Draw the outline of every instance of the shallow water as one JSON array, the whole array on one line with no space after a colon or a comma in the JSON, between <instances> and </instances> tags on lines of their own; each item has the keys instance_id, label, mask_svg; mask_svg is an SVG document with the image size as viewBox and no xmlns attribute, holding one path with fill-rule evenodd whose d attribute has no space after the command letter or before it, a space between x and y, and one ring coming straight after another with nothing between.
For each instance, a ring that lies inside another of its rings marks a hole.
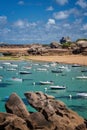
<instances>
[{"instance_id":1,"label":"shallow water","mask_svg":"<svg viewBox=\"0 0 87 130\"><path fill-rule=\"evenodd\" d=\"M6 65L2 64L7 61L0 61L0 66L3 66L3 68L0 68L0 74L2 81L0 81L0 110L1 112L5 112L5 103L9 95L11 95L11 93L17 93L23 100L26 105L28 110L30 111L34 111L34 109L33 108L29 106L24 95L25 92L29 91L33 91L33 92L37 91L41 91L50 95L56 96L54 97L58 100L59 100L63 101L68 107L75 111L80 115L87 119L87 98L81 98L76 95L77 93L82 92L86 92L87 94L87 80L81 80L76 79L76 76L80 76L83 74L87 76L87 72L82 73L81 70L86 69L87 71L87 66L76 67L72 67L72 65L62 64L56 64L54 67L54 64L50 63L44 63L28 61L9 61L13 64L17 64L19 66L15 69L17 70L10 71L12 70L8 70L8 68L15 68L15 66ZM49 87L51 85L41 85L40 86L39 81L53 81L54 83L54 85L63 85L67 87L65 90L50 90ZM66 66L62 73L52 73L51 71L59 68L59 66ZM10 81L12 77L15 77L23 79L23 82ZM19 71L25 71L25 70L30 72L33 74L23 74L25 75L19 74ZM31 66L30 70L24 68L28 66ZM44 68L44 70L38 70L39 67L39 69ZM73 95L71 99L69 95Z\"/></svg>"}]
</instances>

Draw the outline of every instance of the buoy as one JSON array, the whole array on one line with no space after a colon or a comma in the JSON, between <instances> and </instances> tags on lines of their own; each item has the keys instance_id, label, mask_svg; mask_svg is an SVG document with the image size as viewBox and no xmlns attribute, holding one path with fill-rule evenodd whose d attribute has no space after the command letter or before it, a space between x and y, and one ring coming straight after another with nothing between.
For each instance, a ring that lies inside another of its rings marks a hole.
<instances>
[{"instance_id":1,"label":"buoy","mask_svg":"<svg viewBox=\"0 0 87 130\"><path fill-rule=\"evenodd\" d=\"M45 88L45 93L47 90L47 88Z\"/></svg>"},{"instance_id":2,"label":"buoy","mask_svg":"<svg viewBox=\"0 0 87 130\"><path fill-rule=\"evenodd\" d=\"M33 82L33 85L35 85L35 82Z\"/></svg>"},{"instance_id":3,"label":"buoy","mask_svg":"<svg viewBox=\"0 0 87 130\"><path fill-rule=\"evenodd\" d=\"M70 94L69 96L71 100L72 96L72 95Z\"/></svg>"}]
</instances>

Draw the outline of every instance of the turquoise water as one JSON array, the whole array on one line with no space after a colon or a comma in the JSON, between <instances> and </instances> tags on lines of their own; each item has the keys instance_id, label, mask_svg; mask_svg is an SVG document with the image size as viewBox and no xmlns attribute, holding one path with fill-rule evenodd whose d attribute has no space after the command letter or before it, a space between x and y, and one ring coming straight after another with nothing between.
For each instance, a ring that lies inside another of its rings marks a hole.
<instances>
[{"instance_id":1,"label":"turquoise water","mask_svg":"<svg viewBox=\"0 0 87 130\"><path fill-rule=\"evenodd\" d=\"M25 92L29 91L33 91L33 92L37 91L41 91L50 95L56 96L54 97L58 100L59 100L63 101L68 107L75 111L80 115L87 119L87 98L81 98L76 95L77 93L82 92L86 92L87 94L87 80L79 80L74 77L79 76L80 76L83 74L87 76L87 72L83 73L82 74L81 70L86 69L87 71L87 66L76 67L72 67L72 65L64 64L56 64L54 67L52 63L44 63L28 61L10 61L12 64L10 65L2 64L6 62L7 61L0 61L0 80L1 78L0 85L0 112L5 112L5 106L6 98L14 92L18 94L22 99L26 105L27 109L30 111L34 111L34 109L33 108L29 106L24 95ZM40 86L39 81L53 81L54 83L54 85L65 85L67 88L64 90L50 90L49 87L51 85L41 85ZM62 73L52 73L51 71L59 68L59 66L66 66L66 68L65 70L64 68ZM23 79L23 82L13 81L10 80L12 79L10 78L15 77ZM19 71L26 71L24 70L31 72L31 74L23 74L25 75L19 74ZM7 69L15 68L17 66L10 66L13 64L13 65L15 64L19 66L14 70L12 71ZM41 71L37 69L42 69L40 68L48 69ZM26 69L27 66L31 67L30 70ZM69 95L72 95L72 98L69 97ZM47 88L47 91L45 91L45 88ZM1 68L2 67L4 68Z\"/></svg>"}]
</instances>

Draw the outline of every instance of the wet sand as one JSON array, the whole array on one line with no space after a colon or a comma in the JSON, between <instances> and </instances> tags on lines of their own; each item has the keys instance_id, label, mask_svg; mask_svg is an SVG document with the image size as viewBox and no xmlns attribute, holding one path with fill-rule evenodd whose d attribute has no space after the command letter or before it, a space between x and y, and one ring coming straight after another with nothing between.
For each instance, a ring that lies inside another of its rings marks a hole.
<instances>
[{"instance_id":1,"label":"wet sand","mask_svg":"<svg viewBox=\"0 0 87 130\"><path fill-rule=\"evenodd\" d=\"M79 55L64 55L60 56L29 56L29 59L32 60L37 61L41 61L46 62L44 61L49 62L55 62L64 63L73 64L86 65L87 67L87 56Z\"/></svg>"}]
</instances>

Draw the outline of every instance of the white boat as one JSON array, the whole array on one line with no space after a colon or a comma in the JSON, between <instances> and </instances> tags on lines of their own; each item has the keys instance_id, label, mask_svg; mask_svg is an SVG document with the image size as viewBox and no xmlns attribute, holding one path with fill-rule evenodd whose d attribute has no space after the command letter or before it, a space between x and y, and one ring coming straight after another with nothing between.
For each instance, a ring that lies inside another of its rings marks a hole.
<instances>
[{"instance_id":1,"label":"white boat","mask_svg":"<svg viewBox=\"0 0 87 130\"><path fill-rule=\"evenodd\" d=\"M47 69L45 68L37 68L38 71L47 71Z\"/></svg>"},{"instance_id":2,"label":"white boat","mask_svg":"<svg viewBox=\"0 0 87 130\"><path fill-rule=\"evenodd\" d=\"M9 62L4 62L3 65L11 65L11 63Z\"/></svg>"},{"instance_id":3,"label":"white boat","mask_svg":"<svg viewBox=\"0 0 87 130\"><path fill-rule=\"evenodd\" d=\"M10 64L10 67L18 67L18 65L16 64Z\"/></svg>"},{"instance_id":4,"label":"white boat","mask_svg":"<svg viewBox=\"0 0 87 130\"><path fill-rule=\"evenodd\" d=\"M15 71L17 69L13 68L7 68L7 71Z\"/></svg>"},{"instance_id":5,"label":"white boat","mask_svg":"<svg viewBox=\"0 0 87 130\"><path fill-rule=\"evenodd\" d=\"M60 66L57 68L62 69L67 69L69 67L65 66Z\"/></svg>"},{"instance_id":6,"label":"white boat","mask_svg":"<svg viewBox=\"0 0 87 130\"><path fill-rule=\"evenodd\" d=\"M3 66L0 66L0 69L3 69Z\"/></svg>"},{"instance_id":7,"label":"white boat","mask_svg":"<svg viewBox=\"0 0 87 130\"><path fill-rule=\"evenodd\" d=\"M24 81L20 78L13 77L9 80L14 81L21 82Z\"/></svg>"},{"instance_id":8,"label":"white boat","mask_svg":"<svg viewBox=\"0 0 87 130\"><path fill-rule=\"evenodd\" d=\"M53 84L53 81L40 81L39 83L42 85L49 85Z\"/></svg>"},{"instance_id":9,"label":"white boat","mask_svg":"<svg viewBox=\"0 0 87 130\"><path fill-rule=\"evenodd\" d=\"M87 79L87 76L83 75L81 76L77 76L76 79Z\"/></svg>"},{"instance_id":10,"label":"white boat","mask_svg":"<svg viewBox=\"0 0 87 130\"><path fill-rule=\"evenodd\" d=\"M62 86L56 85L58 86L50 86L50 89L66 89L66 86Z\"/></svg>"},{"instance_id":11,"label":"white boat","mask_svg":"<svg viewBox=\"0 0 87 130\"><path fill-rule=\"evenodd\" d=\"M77 93L77 96L87 98L87 93Z\"/></svg>"},{"instance_id":12,"label":"white boat","mask_svg":"<svg viewBox=\"0 0 87 130\"><path fill-rule=\"evenodd\" d=\"M24 66L23 68L27 70L29 70L33 67L29 66Z\"/></svg>"}]
</instances>

